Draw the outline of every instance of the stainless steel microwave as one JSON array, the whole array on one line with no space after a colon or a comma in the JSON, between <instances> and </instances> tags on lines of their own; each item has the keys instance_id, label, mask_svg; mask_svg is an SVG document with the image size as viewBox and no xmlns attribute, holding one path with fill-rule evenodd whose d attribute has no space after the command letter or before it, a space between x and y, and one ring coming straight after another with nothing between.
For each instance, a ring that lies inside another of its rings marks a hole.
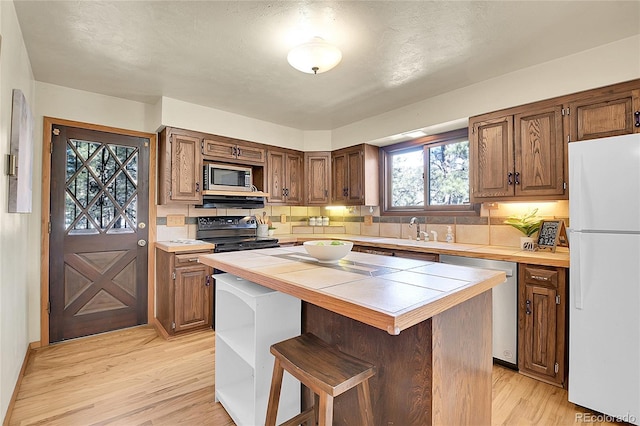
<instances>
[{"instance_id":1,"label":"stainless steel microwave","mask_svg":"<svg viewBox=\"0 0 640 426\"><path fill-rule=\"evenodd\" d=\"M238 166L225 164L205 163L204 168L204 190L244 191L248 192L252 190L252 169L249 167Z\"/></svg>"}]
</instances>

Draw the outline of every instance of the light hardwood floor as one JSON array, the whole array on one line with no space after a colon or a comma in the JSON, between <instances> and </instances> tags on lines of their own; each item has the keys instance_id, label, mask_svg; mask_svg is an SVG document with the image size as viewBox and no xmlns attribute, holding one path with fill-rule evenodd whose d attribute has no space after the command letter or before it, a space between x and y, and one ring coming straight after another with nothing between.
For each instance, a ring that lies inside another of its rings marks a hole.
<instances>
[{"instance_id":1,"label":"light hardwood floor","mask_svg":"<svg viewBox=\"0 0 640 426\"><path fill-rule=\"evenodd\" d=\"M27 366L9 425L166 425L229 426L234 424L220 404L214 402L214 331L202 331L168 341L157 336L153 327L144 326L75 340L35 350ZM493 401L492 424L497 425L565 425L576 424L576 413L583 413L583 409L567 402L567 391L531 379L507 369L495 366L493 377Z\"/></svg>"}]
</instances>

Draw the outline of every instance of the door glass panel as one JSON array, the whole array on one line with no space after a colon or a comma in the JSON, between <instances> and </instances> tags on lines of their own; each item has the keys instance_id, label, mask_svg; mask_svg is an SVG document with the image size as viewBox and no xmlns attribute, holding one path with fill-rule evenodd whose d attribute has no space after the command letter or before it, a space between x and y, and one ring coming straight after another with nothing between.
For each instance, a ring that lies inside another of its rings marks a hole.
<instances>
[{"instance_id":1,"label":"door glass panel","mask_svg":"<svg viewBox=\"0 0 640 426\"><path fill-rule=\"evenodd\" d=\"M71 139L67 145L66 176L65 217L66 230L71 234L126 232L135 232L137 221L137 183L138 149L133 147L98 143Z\"/></svg>"}]
</instances>

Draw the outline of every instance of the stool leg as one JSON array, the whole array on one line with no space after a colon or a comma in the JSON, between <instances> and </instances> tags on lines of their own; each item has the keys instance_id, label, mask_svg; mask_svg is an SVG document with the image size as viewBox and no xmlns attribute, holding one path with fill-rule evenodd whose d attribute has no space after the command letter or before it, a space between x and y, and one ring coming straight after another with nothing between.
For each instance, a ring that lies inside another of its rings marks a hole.
<instances>
[{"instance_id":1,"label":"stool leg","mask_svg":"<svg viewBox=\"0 0 640 426\"><path fill-rule=\"evenodd\" d=\"M266 416L265 426L275 426L276 423L279 401L284 370L281 365L280 360L276 357L275 359L271 385Z\"/></svg>"},{"instance_id":2,"label":"stool leg","mask_svg":"<svg viewBox=\"0 0 640 426\"><path fill-rule=\"evenodd\" d=\"M323 392L319 396L319 411L318 426L332 426L333 414L333 397Z\"/></svg>"},{"instance_id":3,"label":"stool leg","mask_svg":"<svg viewBox=\"0 0 640 426\"><path fill-rule=\"evenodd\" d=\"M373 425L373 419L371 402L369 388L369 384L368 379L360 383L357 388L358 397L362 418L362 425Z\"/></svg>"}]
</instances>

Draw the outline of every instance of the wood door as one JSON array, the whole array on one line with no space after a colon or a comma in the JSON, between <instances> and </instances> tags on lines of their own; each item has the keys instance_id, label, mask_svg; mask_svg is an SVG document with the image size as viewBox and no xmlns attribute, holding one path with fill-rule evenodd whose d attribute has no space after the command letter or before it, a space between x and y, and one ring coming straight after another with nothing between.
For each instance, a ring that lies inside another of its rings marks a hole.
<instances>
[{"instance_id":1,"label":"wood door","mask_svg":"<svg viewBox=\"0 0 640 426\"><path fill-rule=\"evenodd\" d=\"M215 140L205 138L203 141L203 155L208 159L217 159L226 161L235 160L237 151L237 145L234 143Z\"/></svg>"},{"instance_id":2,"label":"wood door","mask_svg":"<svg viewBox=\"0 0 640 426\"><path fill-rule=\"evenodd\" d=\"M475 122L470 123L471 132L470 139L470 173L472 202L501 197L509 197L514 195L515 177L513 173L514 163L513 138L513 116L507 116L491 120Z\"/></svg>"},{"instance_id":3,"label":"wood door","mask_svg":"<svg viewBox=\"0 0 640 426\"><path fill-rule=\"evenodd\" d=\"M268 191L269 195L268 200L269 203L285 203L285 191L284 193L286 182L285 172L286 162L286 153L282 151L269 151L267 155L267 171Z\"/></svg>"},{"instance_id":4,"label":"wood door","mask_svg":"<svg viewBox=\"0 0 640 426\"><path fill-rule=\"evenodd\" d=\"M237 144L237 159L244 163L257 164L264 164L265 160L266 153L265 149L247 144Z\"/></svg>"},{"instance_id":5,"label":"wood door","mask_svg":"<svg viewBox=\"0 0 640 426\"><path fill-rule=\"evenodd\" d=\"M522 338L524 339L523 362L520 367L531 372L553 379L556 374L555 370L557 333L556 318L556 292L554 288L525 284L524 293L525 300L524 325L524 332Z\"/></svg>"},{"instance_id":6,"label":"wood door","mask_svg":"<svg viewBox=\"0 0 640 426\"><path fill-rule=\"evenodd\" d=\"M147 275L148 201L149 139L71 127L54 125L52 140L51 195L51 229L49 242L50 288L50 342L54 342L146 323L147 319Z\"/></svg>"},{"instance_id":7,"label":"wood door","mask_svg":"<svg viewBox=\"0 0 640 426\"><path fill-rule=\"evenodd\" d=\"M633 103L633 90L626 91L593 98L583 99L569 103L570 142L634 133L632 132L640 130L634 126L635 122Z\"/></svg>"},{"instance_id":8,"label":"wood door","mask_svg":"<svg viewBox=\"0 0 640 426\"><path fill-rule=\"evenodd\" d=\"M332 171L331 198L333 202L342 203L346 203L348 194L347 181L347 157L345 153L337 154L332 154L332 165L331 169Z\"/></svg>"},{"instance_id":9,"label":"wood door","mask_svg":"<svg viewBox=\"0 0 640 426\"><path fill-rule=\"evenodd\" d=\"M303 188L304 173L303 160L303 153L297 153L287 152L286 157L285 172L286 176L285 197L285 202L289 205L295 205L302 204L304 191Z\"/></svg>"},{"instance_id":10,"label":"wood door","mask_svg":"<svg viewBox=\"0 0 640 426\"><path fill-rule=\"evenodd\" d=\"M175 318L175 332L179 332L202 327L210 326L212 322L212 312L213 308L212 297L212 290L210 273L210 268L205 265L198 265L196 266L184 267L176 268L175 287L175 304L174 308Z\"/></svg>"},{"instance_id":11,"label":"wood door","mask_svg":"<svg viewBox=\"0 0 640 426\"><path fill-rule=\"evenodd\" d=\"M558 105L515 115L515 173L514 180L515 196L520 197L549 196L561 196L565 195L564 162L564 143L562 135L562 107Z\"/></svg>"},{"instance_id":12,"label":"wood door","mask_svg":"<svg viewBox=\"0 0 640 426\"><path fill-rule=\"evenodd\" d=\"M199 138L174 133L170 135L171 151L171 190L170 199L173 201L180 201L201 204L202 200L201 184L203 175L202 167L203 163L201 153L201 144Z\"/></svg>"},{"instance_id":13,"label":"wood door","mask_svg":"<svg viewBox=\"0 0 640 426\"><path fill-rule=\"evenodd\" d=\"M356 149L358 150L351 151L347 153L347 180L348 184L347 201L348 204L363 204L364 200L364 154L362 149Z\"/></svg>"},{"instance_id":14,"label":"wood door","mask_svg":"<svg viewBox=\"0 0 640 426\"><path fill-rule=\"evenodd\" d=\"M330 189L330 152L309 152L304 154L305 162L305 169L306 203L310 205L326 205L330 203L329 191Z\"/></svg>"}]
</instances>

